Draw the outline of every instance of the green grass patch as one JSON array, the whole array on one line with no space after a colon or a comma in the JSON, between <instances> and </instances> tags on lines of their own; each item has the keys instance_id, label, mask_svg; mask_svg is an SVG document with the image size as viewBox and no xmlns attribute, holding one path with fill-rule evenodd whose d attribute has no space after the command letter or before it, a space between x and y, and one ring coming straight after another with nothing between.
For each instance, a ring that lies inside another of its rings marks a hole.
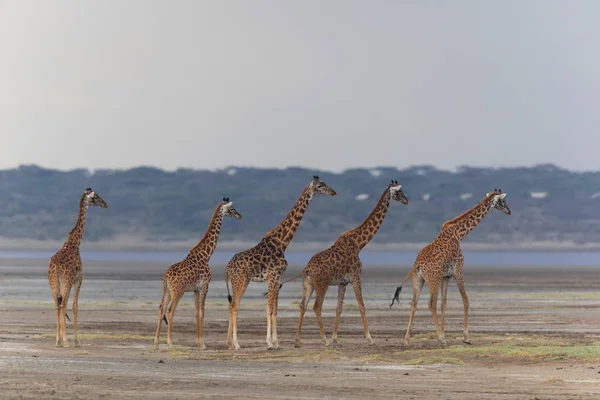
<instances>
[{"instance_id":1,"label":"green grass patch","mask_svg":"<svg viewBox=\"0 0 600 400\"><path fill-rule=\"evenodd\" d=\"M426 357L421 357L404 361L403 360L403 364L408 365L422 365L443 364L462 365L465 363L460 359L455 357L433 356L428 356Z\"/></svg>"},{"instance_id":2,"label":"green grass patch","mask_svg":"<svg viewBox=\"0 0 600 400\"><path fill-rule=\"evenodd\" d=\"M534 337L532 338L513 338L480 346L468 346L464 345L450 346L446 348L426 350L408 350L394 353L394 356L404 357L413 355L424 357L458 357L462 359L469 358L483 358L494 357L511 359L534 360L573 360L600 361L600 347L597 343L581 344L575 344L559 339L547 339Z\"/></svg>"},{"instance_id":3,"label":"green grass patch","mask_svg":"<svg viewBox=\"0 0 600 400\"><path fill-rule=\"evenodd\" d=\"M129 334L117 333L113 334L95 333L82 333L78 335L80 340L125 340L148 341L154 341L154 336L134 334ZM55 333L46 333L35 336L41 338L54 338L56 337Z\"/></svg>"}]
</instances>

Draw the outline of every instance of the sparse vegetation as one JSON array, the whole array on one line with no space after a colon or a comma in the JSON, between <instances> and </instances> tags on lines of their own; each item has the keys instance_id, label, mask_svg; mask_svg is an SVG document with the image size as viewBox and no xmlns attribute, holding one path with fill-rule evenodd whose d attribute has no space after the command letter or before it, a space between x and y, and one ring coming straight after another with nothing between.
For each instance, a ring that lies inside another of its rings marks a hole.
<instances>
[{"instance_id":1,"label":"sparse vegetation","mask_svg":"<svg viewBox=\"0 0 600 400\"><path fill-rule=\"evenodd\" d=\"M426 357L420 357L415 359L411 359L403 362L403 364L410 365L419 365L442 364L462 365L465 363L461 359L453 357L435 356L430 356Z\"/></svg>"}]
</instances>

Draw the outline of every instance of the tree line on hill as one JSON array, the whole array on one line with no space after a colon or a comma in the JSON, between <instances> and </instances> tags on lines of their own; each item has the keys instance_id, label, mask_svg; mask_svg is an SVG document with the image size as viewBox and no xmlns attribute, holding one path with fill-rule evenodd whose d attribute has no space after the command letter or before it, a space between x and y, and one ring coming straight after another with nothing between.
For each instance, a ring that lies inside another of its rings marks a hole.
<instances>
[{"instance_id":1,"label":"tree line on hill","mask_svg":"<svg viewBox=\"0 0 600 400\"><path fill-rule=\"evenodd\" d=\"M295 237L294 242L332 242L344 231L356 227L369 214L389 181L398 179L409 200L409 205L393 204L373 243L420 243L432 241L443 223L475 205L488 192L500 187L507 195L507 202L513 213L510 217L493 211L467 239L471 242L500 243L551 242L594 243L600 240L600 172L573 172L550 165L514 168L488 168L462 167L454 171L439 170L431 166L415 166L404 169L390 167L350 169L340 173L302 168L270 169L232 167L214 171L185 169L170 171L149 167L140 167L123 170L78 170L62 171L28 165L0 172L0 236L13 239L63 240L75 223L80 195L85 188L92 187L108 202L109 208L89 211L85 236L90 242L125 236L145 241L173 242L200 238L218 202L225 196L230 198L243 216L242 221L225 221L222 229L223 241L258 241L269 230L283 219L313 175L317 175L338 193L336 197L318 197L313 200Z\"/></svg>"}]
</instances>

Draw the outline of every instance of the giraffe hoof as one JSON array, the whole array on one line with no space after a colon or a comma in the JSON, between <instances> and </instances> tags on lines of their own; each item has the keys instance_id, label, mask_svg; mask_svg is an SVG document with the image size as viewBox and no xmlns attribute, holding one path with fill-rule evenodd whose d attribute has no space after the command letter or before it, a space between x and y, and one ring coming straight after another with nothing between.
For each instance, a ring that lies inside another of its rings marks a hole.
<instances>
[{"instance_id":1,"label":"giraffe hoof","mask_svg":"<svg viewBox=\"0 0 600 400\"><path fill-rule=\"evenodd\" d=\"M446 343L445 339L441 339L439 340L442 346L447 346L447 341Z\"/></svg>"},{"instance_id":2,"label":"giraffe hoof","mask_svg":"<svg viewBox=\"0 0 600 400\"><path fill-rule=\"evenodd\" d=\"M302 346L300 342L296 342L294 346L296 348L300 348Z\"/></svg>"},{"instance_id":3,"label":"giraffe hoof","mask_svg":"<svg viewBox=\"0 0 600 400\"><path fill-rule=\"evenodd\" d=\"M74 346L76 347L80 347L81 346L79 341L75 341Z\"/></svg>"},{"instance_id":4,"label":"giraffe hoof","mask_svg":"<svg viewBox=\"0 0 600 400\"><path fill-rule=\"evenodd\" d=\"M470 345L471 345L471 341L469 340L463 340L463 343Z\"/></svg>"},{"instance_id":5,"label":"giraffe hoof","mask_svg":"<svg viewBox=\"0 0 600 400\"><path fill-rule=\"evenodd\" d=\"M403 344L404 347L408 347L409 345L409 341L407 340L405 340Z\"/></svg>"}]
</instances>

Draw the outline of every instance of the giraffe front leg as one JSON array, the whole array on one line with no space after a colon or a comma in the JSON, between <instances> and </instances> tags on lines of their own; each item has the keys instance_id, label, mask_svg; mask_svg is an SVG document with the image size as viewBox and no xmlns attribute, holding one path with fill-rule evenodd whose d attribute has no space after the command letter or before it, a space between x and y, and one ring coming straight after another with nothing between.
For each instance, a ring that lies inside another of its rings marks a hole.
<instances>
[{"instance_id":1,"label":"giraffe front leg","mask_svg":"<svg viewBox=\"0 0 600 400\"><path fill-rule=\"evenodd\" d=\"M464 329L463 333L464 335L463 342L466 344L471 344L469 337L468 328L468 319L469 305L469 301L464 285L462 274L456 277L456 279L458 288L463 301L464 313Z\"/></svg>"},{"instance_id":2,"label":"giraffe front leg","mask_svg":"<svg viewBox=\"0 0 600 400\"><path fill-rule=\"evenodd\" d=\"M442 279L441 286L441 330L443 335L444 335L445 329L445 315L447 303L447 295L449 279L451 279L447 277L446 277Z\"/></svg>"},{"instance_id":3,"label":"giraffe front leg","mask_svg":"<svg viewBox=\"0 0 600 400\"><path fill-rule=\"evenodd\" d=\"M277 332L277 320L278 304L279 288L281 280L281 274L276 274L273 278L268 281L268 324L267 341L268 349L278 349L279 347Z\"/></svg>"},{"instance_id":4,"label":"giraffe front leg","mask_svg":"<svg viewBox=\"0 0 600 400\"><path fill-rule=\"evenodd\" d=\"M267 318L267 330L266 339L267 349L269 350L273 349L272 336L272 317L271 319L272 313L272 308L271 310L272 304L271 297L272 295L271 290L268 286L268 296L266 312Z\"/></svg>"},{"instance_id":5,"label":"giraffe front leg","mask_svg":"<svg viewBox=\"0 0 600 400\"><path fill-rule=\"evenodd\" d=\"M437 283L431 283L430 286L430 292L429 309L432 315L437 335L438 335L438 339L443 346L447 345L447 342L445 341L444 332L440 329L437 317L437 299L438 295L439 287Z\"/></svg>"},{"instance_id":6,"label":"giraffe front leg","mask_svg":"<svg viewBox=\"0 0 600 400\"><path fill-rule=\"evenodd\" d=\"M73 329L74 343L75 347L79 347L80 343L78 337L78 302L79 294L82 283L82 276L75 283L74 287L73 310Z\"/></svg>"},{"instance_id":7,"label":"giraffe front leg","mask_svg":"<svg viewBox=\"0 0 600 400\"><path fill-rule=\"evenodd\" d=\"M303 282L303 297L301 302L299 306L300 312L297 330L295 341L295 347L297 348L301 347L300 336L303 320L306 310L314 289L313 285L312 285L308 276L305 276Z\"/></svg>"},{"instance_id":8,"label":"giraffe front leg","mask_svg":"<svg viewBox=\"0 0 600 400\"><path fill-rule=\"evenodd\" d=\"M352 285L354 289L356 298L361 316L363 322L365 338L367 339L369 345L373 345L374 342L370 335L368 323L366 317L366 313L362 295L362 293L360 277L354 277L353 282L352 280Z\"/></svg>"},{"instance_id":9,"label":"giraffe front leg","mask_svg":"<svg viewBox=\"0 0 600 400\"><path fill-rule=\"evenodd\" d=\"M194 312L196 324L196 336L195 340L197 347L199 347L200 341L200 327L199 323L200 311L199 313L200 305L200 293L198 289L194 290L194 304L195 312Z\"/></svg>"},{"instance_id":10,"label":"giraffe front leg","mask_svg":"<svg viewBox=\"0 0 600 400\"><path fill-rule=\"evenodd\" d=\"M198 319L199 319L198 330L198 346L201 350L205 350L206 346L204 342L203 333L203 319L204 315L205 303L208 291L208 283L203 285L200 292L200 301Z\"/></svg>"},{"instance_id":11,"label":"giraffe front leg","mask_svg":"<svg viewBox=\"0 0 600 400\"><path fill-rule=\"evenodd\" d=\"M332 343L338 343L338 333L340 318L343 309L343 305L344 297L347 285L345 284L340 284L338 287L338 301L336 309L336 320L335 318L334 328L332 336Z\"/></svg>"}]
</instances>

